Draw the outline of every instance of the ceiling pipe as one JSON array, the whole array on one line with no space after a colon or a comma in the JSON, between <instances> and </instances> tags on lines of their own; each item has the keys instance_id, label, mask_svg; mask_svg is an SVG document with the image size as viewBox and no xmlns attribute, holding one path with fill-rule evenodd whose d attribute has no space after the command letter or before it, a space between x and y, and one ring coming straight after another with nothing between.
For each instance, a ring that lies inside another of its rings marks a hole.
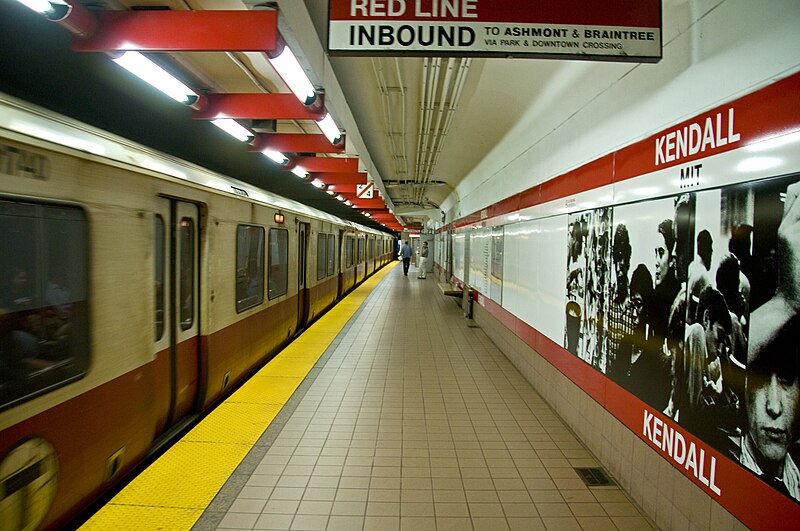
<instances>
[{"instance_id":1,"label":"ceiling pipe","mask_svg":"<svg viewBox=\"0 0 800 531\"><path fill-rule=\"evenodd\" d=\"M433 170L433 163L437 146L441 145L442 136L440 128L445 110L447 104L450 96L450 82L453 72L455 59L449 57L442 85L442 89L435 118L435 125L432 130L428 143L429 147L424 154L423 165L419 181L423 183L428 181ZM424 188L417 190L416 197L417 201L421 202L424 195Z\"/></svg>"},{"instance_id":2,"label":"ceiling pipe","mask_svg":"<svg viewBox=\"0 0 800 531\"><path fill-rule=\"evenodd\" d=\"M384 180L383 183L387 188L404 187L406 186L416 188L423 188L431 186L445 186L453 190L453 188L448 182L444 181L436 181L430 180L424 183L410 183L404 180Z\"/></svg>"},{"instance_id":3,"label":"ceiling pipe","mask_svg":"<svg viewBox=\"0 0 800 531\"><path fill-rule=\"evenodd\" d=\"M417 148L415 156L415 160L413 178L413 182L417 181L420 164L420 160L422 155L424 131L425 127L425 110L427 106L428 96L428 77L430 73L431 67L428 63L432 60L426 57L423 60L421 81L420 94L419 120L418 123L419 130L417 136Z\"/></svg>"},{"instance_id":4,"label":"ceiling pipe","mask_svg":"<svg viewBox=\"0 0 800 531\"><path fill-rule=\"evenodd\" d=\"M450 129L455 111L458 107L469 67L471 63L471 59L467 58L461 60L456 77L453 89L453 95L447 103L447 107L444 114L445 118L444 124L438 136L438 143L432 154L433 159L430 165L430 169L426 174L426 178L425 182L429 182L436 164L437 164L442 151L442 145Z\"/></svg>"},{"instance_id":5,"label":"ceiling pipe","mask_svg":"<svg viewBox=\"0 0 800 531\"><path fill-rule=\"evenodd\" d=\"M414 182L419 182L421 172L424 171L423 166L424 159L431 133L430 129L432 120L434 90L438 83L438 78L441 62L441 58L434 58L430 61L426 58L423 64L423 70L422 89L423 97L421 106L420 129L420 134L418 138L418 145L414 175Z\"/></svg>"},{"instance_id":6,"label":"ceiling pipe","mask_svg":"<svg viewBox=\"0 0 800 531\"><path fill-rule=\"evenodd\" d=\"M456 80L454 94L447 111L446 119L442 131L442 142L447 136L460 100L466 80L467 75L471 62L471 58L462 59ZM441 153L441 142L436 152L433 164L435 166L438 162L439 157Z\"/></svg>"},{"instance_id":7,"label":"ceiling pipe","mask_svg":"<svg viewBox=\"0 0 800 531\"><path fill-rule=\"evenodd\" d=\"M410 163L408 157L406 135L406 121L407 93L398 58L393 59L395 78L394 82L390 84L387 80L389 76L390 69L385 67L385 61L380 58L372 58L372 67L381 95L381 104L386 136L390 150L395 174L399 176L403 176L408 179Z\"/></svg>"},{"instance_id":8,"label":"ceiling pipe","mask_svg":"<svg viewBox=\"0 0 800 531\"><path fill-rule=\"evenodd\" d=\"M400 116L401 124L400 128L401 136L400 141L402 161L403 161L403 175L408 176L408 158L406 136L406 122L407 118L406 107L406 89L404 80L401 71L399 58L395 57L394 61L400 94L401 100L401 111Z\"/></svg>"},{"instance_id":9,"label":"ceiling pipe","mask_svg":"<svg viewBox=\"0 0 800 531\"><path fill-rule=\"evenodd\" d=\"M451 84L453 73L453 59L448 64L448 69L440 92L436 100L432 98L423 105L433 107L432 101L439 101L436 123L419 154L420 158L416 169L415 182L415 201L419 203L424 201L426 187L431 181L432 176L441 154L444 142L452 123L454 112L457 108L460 101L470 65L472 59L462 59L455 74L455 81Z\"/></svg>"}]
</instances>

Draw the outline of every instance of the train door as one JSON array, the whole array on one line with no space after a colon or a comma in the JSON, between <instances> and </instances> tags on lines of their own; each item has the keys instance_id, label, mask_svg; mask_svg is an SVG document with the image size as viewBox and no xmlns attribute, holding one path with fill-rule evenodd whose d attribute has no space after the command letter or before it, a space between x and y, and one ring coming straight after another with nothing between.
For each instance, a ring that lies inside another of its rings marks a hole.
<instances>
[{"instance_id":1,"label":"train door","mask_svg":"<svg viewBox=\"0 0 800 531\"><path fill-rule=\"evenodd\" d=\"M296 330L302 329L307 322L309 307L307 283L307 253L310 228L309 224L305 223L299 223L298 228L298 321Z\"/></svg>"},{"instance_id":2,"label":"train door","mask_svg":"<svg viewBox=\"0 0 800 531\"><path fill-rule=\"evenodd\" d=\"M168 396L163 398L169 403L164 428L174 425L195 410L198 396L200 359L199 300L200 259L199 252L200 216L197 204L166 198L162 200L161 214L156 217L156 348L168 358L157 362L169 391ZM162 236L158 237L160 226Z\"/></svg>"},{"instance_id":3,"label":"train door","mask_svg":"<svg viewBox=\"0 0 800 531\"><path fill-rule=\"evenodd\" d=\"M339 234L337 251L338 273L338 279L337 300L341 298L344 292L344 283L345 261L343 257L344 250L345 232L344 230L340 229Z\"/></svg>"},{"instance_id":4,"label":"train door","mask_svg":"<svg viewBox=\"0 0 800 531\"><path fill-rule=\"evenodd\" d=\"M356 269L357 279L357 284L359 284L365 280L367 276L366 251L366 239L365 235L358 235L356 244L357 250L357 265Z\"/></svg>"}]
</instances>

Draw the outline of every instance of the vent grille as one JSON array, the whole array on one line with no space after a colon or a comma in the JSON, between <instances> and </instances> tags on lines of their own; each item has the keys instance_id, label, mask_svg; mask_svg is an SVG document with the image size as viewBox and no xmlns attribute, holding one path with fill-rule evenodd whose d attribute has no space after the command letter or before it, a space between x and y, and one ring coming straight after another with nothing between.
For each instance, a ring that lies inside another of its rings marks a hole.
<instances>
[{"instance_id":1,"label":"vent grille","mask_svg":"<svg viewBox=\"0 0 800 531\"><path fill-rule=\"evenodd\" d=\"M581 479L588 487L599 486L605 486L614 485L614 483L602 468L575 468Z\"/></svg>"}]
</instances>

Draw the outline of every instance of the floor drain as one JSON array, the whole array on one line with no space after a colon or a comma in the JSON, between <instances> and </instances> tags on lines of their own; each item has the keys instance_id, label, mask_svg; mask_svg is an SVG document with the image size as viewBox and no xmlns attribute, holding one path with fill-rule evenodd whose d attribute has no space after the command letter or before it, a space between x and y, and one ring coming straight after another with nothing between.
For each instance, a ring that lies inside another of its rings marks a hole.
<instances>
[{"instance_id":1,"label":"floor drain","mask_svg":"<svg viewBox=\"0 0 800 531\"><path fill-rule=\"evenodd\" d=\"M601 468L575 468L581 479L587 486L603 486L614 485L614 483Z\"/></svg>"}]
</instances>

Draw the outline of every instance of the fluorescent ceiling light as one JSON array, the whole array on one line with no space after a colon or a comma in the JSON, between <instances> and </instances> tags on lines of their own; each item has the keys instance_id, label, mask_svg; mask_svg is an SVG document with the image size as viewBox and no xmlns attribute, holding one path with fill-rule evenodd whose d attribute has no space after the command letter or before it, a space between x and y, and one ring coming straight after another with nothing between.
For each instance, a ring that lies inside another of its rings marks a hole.
<instances>
[{"instance_id":1,"label":"fluorescent ceiling light","mask_svg":"<svg viewBox=\"0 0 800 531\"><path fill-rule=\"evenodd\" d=\"M156 88L176 101L185 104L192 104L198 99L198 95L188 87L140 53L133 51L127 51L120 56L113 59L113 61Z\"/></svg>"},{"instance_id":2,"label":"fluorescent ceiling light","mask_svg":"<svg viewBox=\"0 0 800 531\"><path fill-rule=\"evenodd\" d=\"M337 145L341 139L341 133L329 112L327 113L323 119L316 122L322 131L331 143L331 144Z\"/></svg>"},{"instance_id":3,"label":"fluorescent ceiling light","mask_svg":"<svg viewBox=\"0 0 800 531\"><path fill-rule=\"evenodd\" d=\"M353 205L351 201L350 200L346 200L345 199L344 204L348 206L352 206Z\"/></svg>"},{"instance_id":4,"label":"fluorescent ceiling light","mask_svg":"<svg viewBox=\"0 0 800 531\"><path fill-rule=\"evenodd\" d=\"M308 172L303 168L301 166L297 166L292 169L291 170L292 173L301 178L305 178L308 176Z\"/></svg>"},{"instance_id":5,"label":"fluorescent ceiling light","mask_svg":"<svg viewBox=\"0 0 800 531\"><path fill-rule=\"evenodd\" d=\"M40 13L45 13L51 10L52 6L50 2L46 0L17 0L22 4L34 11Z\"/></svg>"},{"instance_id":6,"label":"fluorescent ceiling light","mask_svg":"<svg viewBox=\"0 0 800 531\"><path fill-rule=\"evenodd\" d=\"M282 153L275 150L270 149L266 149L262 151L262 155L263 154L272 160L281 165L286 164L289 159Z\"/></svg>"},{"instance_id":7,"label":"fluorescent ceiling light","mask_svg":"<svg viewBox=\"0 0 800 531\"><path fill-rule=\"evenodd\" d=\"M344 202L345 200L345 198L344 197L340 195L337 195L335 196L337 200Z\"/></svg>"},{"instance_id":8,"label":"fluorescent ceiling light","mask_svg":"<svg viewBox=\"0 0 800 531\"><path fill-rule=\"evenodd\" d=\"M230 119L215 119L210 122L238 140L249 144L255 137L253 133L234 120Z\"/></svg>"},{"instance_id":9,"label":"fluorescent ceiling light","mask_svg":"<svg viewBox=\"0 0 800 531\"><path fill-rule=\"evenodd\" d=\"M61 0L18 0L19 2L35 12L47 15L51 15L55 12L57 8L61 10L63 15L70 7L67 3Z\"/></svg>"},{"instance_id":10,"label":"fluorescent ceiling light","mask_svg":"<svg viewBox=\"0 0 800 531\"><path fill-rule=\"evenodd\" d=\"M306 75L303 69L288 46L284 46L282 52L277 56L273 58L268 58L270 62L295 95L303 104L308 105L312 103L316 98L316 91Z\"/></svg>"},{"instance_id":11,"label":"fluorescent ceiling light","mask_svg":"<svg viewBox=\"0 0 800 531\"><path fill-rule=\"evenodd\" d=\"M316 178L312 180L310 184L320 189L324 188L325 187L325 183L319 179L316 179Z\"/></svg>"},{"instance_id":12,"label":"fluorescent ceiling light","mask_svg":"<svg viewBox=\"0 0 800 531\"><path fill-rule=\"evenodd\" d=\"M335 191L331 190L326 190L326 193L332 196L334 196L336 195Z\"/></svg>"}]
</instances>

